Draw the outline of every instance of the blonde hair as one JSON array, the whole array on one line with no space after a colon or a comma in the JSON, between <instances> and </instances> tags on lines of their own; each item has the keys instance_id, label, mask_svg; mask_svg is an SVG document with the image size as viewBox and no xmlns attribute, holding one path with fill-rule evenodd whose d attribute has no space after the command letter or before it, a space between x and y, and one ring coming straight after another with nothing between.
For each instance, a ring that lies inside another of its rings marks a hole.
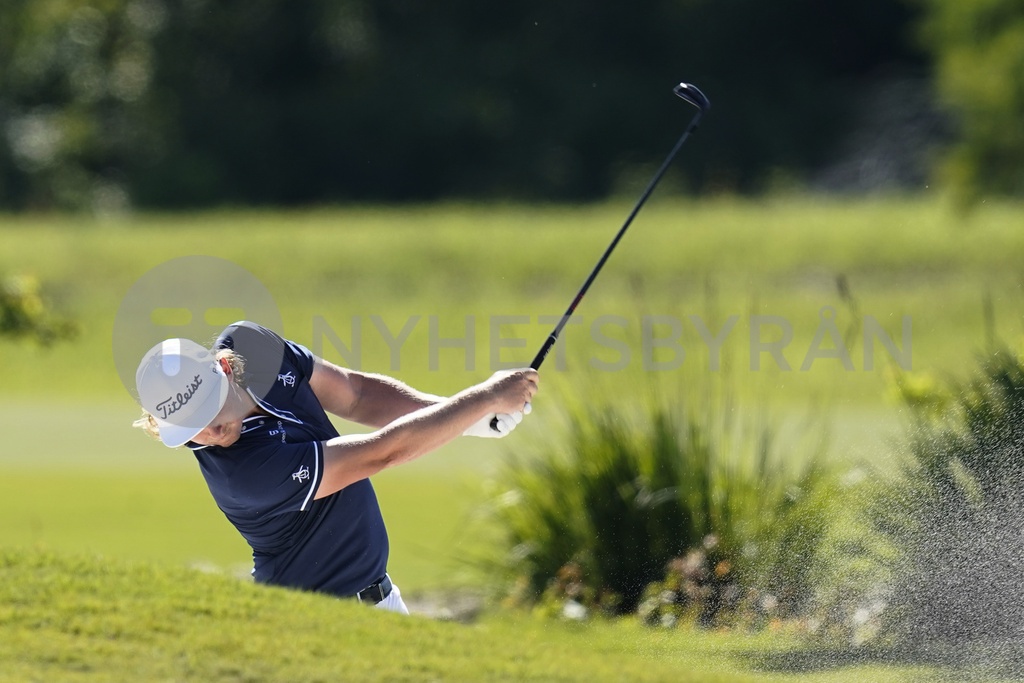
<instances>
[{"instance_id":1,"label":"blonde hair","mask_svg":"<svg viewBox=\"0 0 1024 683\"><path fill-rule=\"evenodd\" d=\"M245 362L243 357L239 355L232 349L221 349L214 355L217 360L226 360L231 370L231 375L238 384L244 387L244 370ZM133 427L141 429L152 438L159 440L160 436L159 426L152 414L143 408L141 416L132 423Z\"/></svg>"}]
</instances>

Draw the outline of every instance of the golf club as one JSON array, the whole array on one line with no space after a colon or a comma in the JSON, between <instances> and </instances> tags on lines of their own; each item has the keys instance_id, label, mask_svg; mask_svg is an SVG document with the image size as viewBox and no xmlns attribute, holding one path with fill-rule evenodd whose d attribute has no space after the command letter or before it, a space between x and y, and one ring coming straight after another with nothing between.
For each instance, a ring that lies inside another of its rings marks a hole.
<instances>
[{"instance_id":1,"label":"golf club","mask_svg":"<svg viewBox=\"0 0 1024 683\"><path fill-rule=\"evenodd\" d=\"M585 281L566 311L544 343L530 365L531 369L538 370L563 329L585 294L632 222L667 170L679 150L698 125L703 115L710 107L710 101L695 85L680 82L673 90L676 95L695 107L698 111L649 183L623 224ZM492 429L497 431L497 418L493 418L490 424Z\"/></svg>"}]
</instances>

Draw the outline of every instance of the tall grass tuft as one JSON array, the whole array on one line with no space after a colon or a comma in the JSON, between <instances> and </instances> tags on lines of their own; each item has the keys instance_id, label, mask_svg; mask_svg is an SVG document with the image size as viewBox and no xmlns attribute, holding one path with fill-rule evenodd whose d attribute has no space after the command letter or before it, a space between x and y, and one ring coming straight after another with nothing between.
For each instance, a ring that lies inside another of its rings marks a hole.
<instances>
[{"instance_id":1,"label":"tall grass tuft","mask_svg":"<svg viewBox=\"0 0 1024 683\"><path fill-rule=\"evenodd\" d=\"M1020 355L999 346L980 359L976 372L967 380L934 387L924 401L910 381L901 384L913 420L907 443L910 457L900 477L884 489L872 512L873 525L899 550L890 568L893 578L887 632L904 646L922 642L959 644L985 637L1003 639L1024 635L1024 602L1021 598L1021 560L1024 556L1024 363Z\"/></svg>"},{"instance_id":2,"label":"tall grass tuft","mask_svg":"<svg viewBox=\"0 0 1024 683\"><path fill-rule=\"evenodd\" d=\"M706 624L719 623L745 606L778 616L798 613L812 597L812 575L828 526L831 477L820 427L810 431L815 438L781 439L783 429L762 417L748 417L727 397L706 397L699 402L678 398L631 406L621 400L612 403L568 404L564 430L538 446L536 458L511 458L501 473L492 512L500 530L501 541L497 563L514 582L516 599L529 603L568 599L618 615L640 610L652 621L691 616Z\"/></svg>"}]
</instances>

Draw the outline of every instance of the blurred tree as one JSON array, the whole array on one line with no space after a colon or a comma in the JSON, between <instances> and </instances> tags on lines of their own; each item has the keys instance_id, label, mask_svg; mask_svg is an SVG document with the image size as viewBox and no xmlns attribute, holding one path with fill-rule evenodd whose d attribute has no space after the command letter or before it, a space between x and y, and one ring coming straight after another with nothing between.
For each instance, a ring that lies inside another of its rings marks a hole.
<instances>
[{"instance_id":1,"label":"blurred tree","mask_svg":"<svg viewBox=\"0 0 1024 683\"><path fill-rule=\"evenodd\" d=\"M799 178L827 158L865 84L891 66L920 61L904 36L914 9L899 0L782 0L769 4L746 0L636 0L631 3L529 0L509 6L456 0L441 7L391 0L8 0L0 9L0 202L8 206L61 206L132 201L144 206L176 207L227 203L289 204L345 200L419 200L443 197L506 197L528 199L591 199L634 188L634 179L646 180L691 114L669 92L680 78L698 83L716 105L676 173L691 190L758 190L779 167Z\"/></svg>"},{"instance_id":2,"label":"blurred tree","mask_svg":"<svg viewBox=\"0 0 1024 683\"><path fill-rule=\"evenodd\" d=\"M946 0L922 0L926 12L922 25L922 35L936 62L938 86L943 97L957 115L959 125L958 142L952 147L943 169L945 178L962 204L970 204L984 194L1024 195L1024 37L1024 4L1018 0L981 0L970 2L950 2Z\"/></svg>"},{"instance_id":3,"label":"blurred tree","mask_svg":"<svg viewBox=\"0 0 1024 683\"><path fill-rule=\"evenodd\" d=\"M6 0L0 7L0 203L9 207L71 207L90 206L102 210L115 210L127 204L129 181L124 175L127 163L143 154L143 140L157 132L148 127L145 111L154 58L148 40L161 26L163 8L154 0L106 0L94 3L71 0Z\"/></svg>"}]
</instances>

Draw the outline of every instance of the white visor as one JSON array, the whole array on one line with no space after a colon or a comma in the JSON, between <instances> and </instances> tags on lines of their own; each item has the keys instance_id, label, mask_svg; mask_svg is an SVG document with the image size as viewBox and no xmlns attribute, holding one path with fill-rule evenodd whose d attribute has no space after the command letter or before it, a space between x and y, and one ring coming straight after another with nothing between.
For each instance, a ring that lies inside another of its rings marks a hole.
<instances>
[{"instance_id":1,"label":"white visor","mask_svg":"<svg viewBox=\"0 0 1024 683\"><path fill-rule=\"evenodd\" d=\"M136 386L142 407L154 417L159 428L161 442L170 447L178 447L190 441L213 421L223 407L229 390L229 381L216 358L209 350L188 339L169 339L156 345L145 354L136 372Z\"/></svg>"}]
</instances>

